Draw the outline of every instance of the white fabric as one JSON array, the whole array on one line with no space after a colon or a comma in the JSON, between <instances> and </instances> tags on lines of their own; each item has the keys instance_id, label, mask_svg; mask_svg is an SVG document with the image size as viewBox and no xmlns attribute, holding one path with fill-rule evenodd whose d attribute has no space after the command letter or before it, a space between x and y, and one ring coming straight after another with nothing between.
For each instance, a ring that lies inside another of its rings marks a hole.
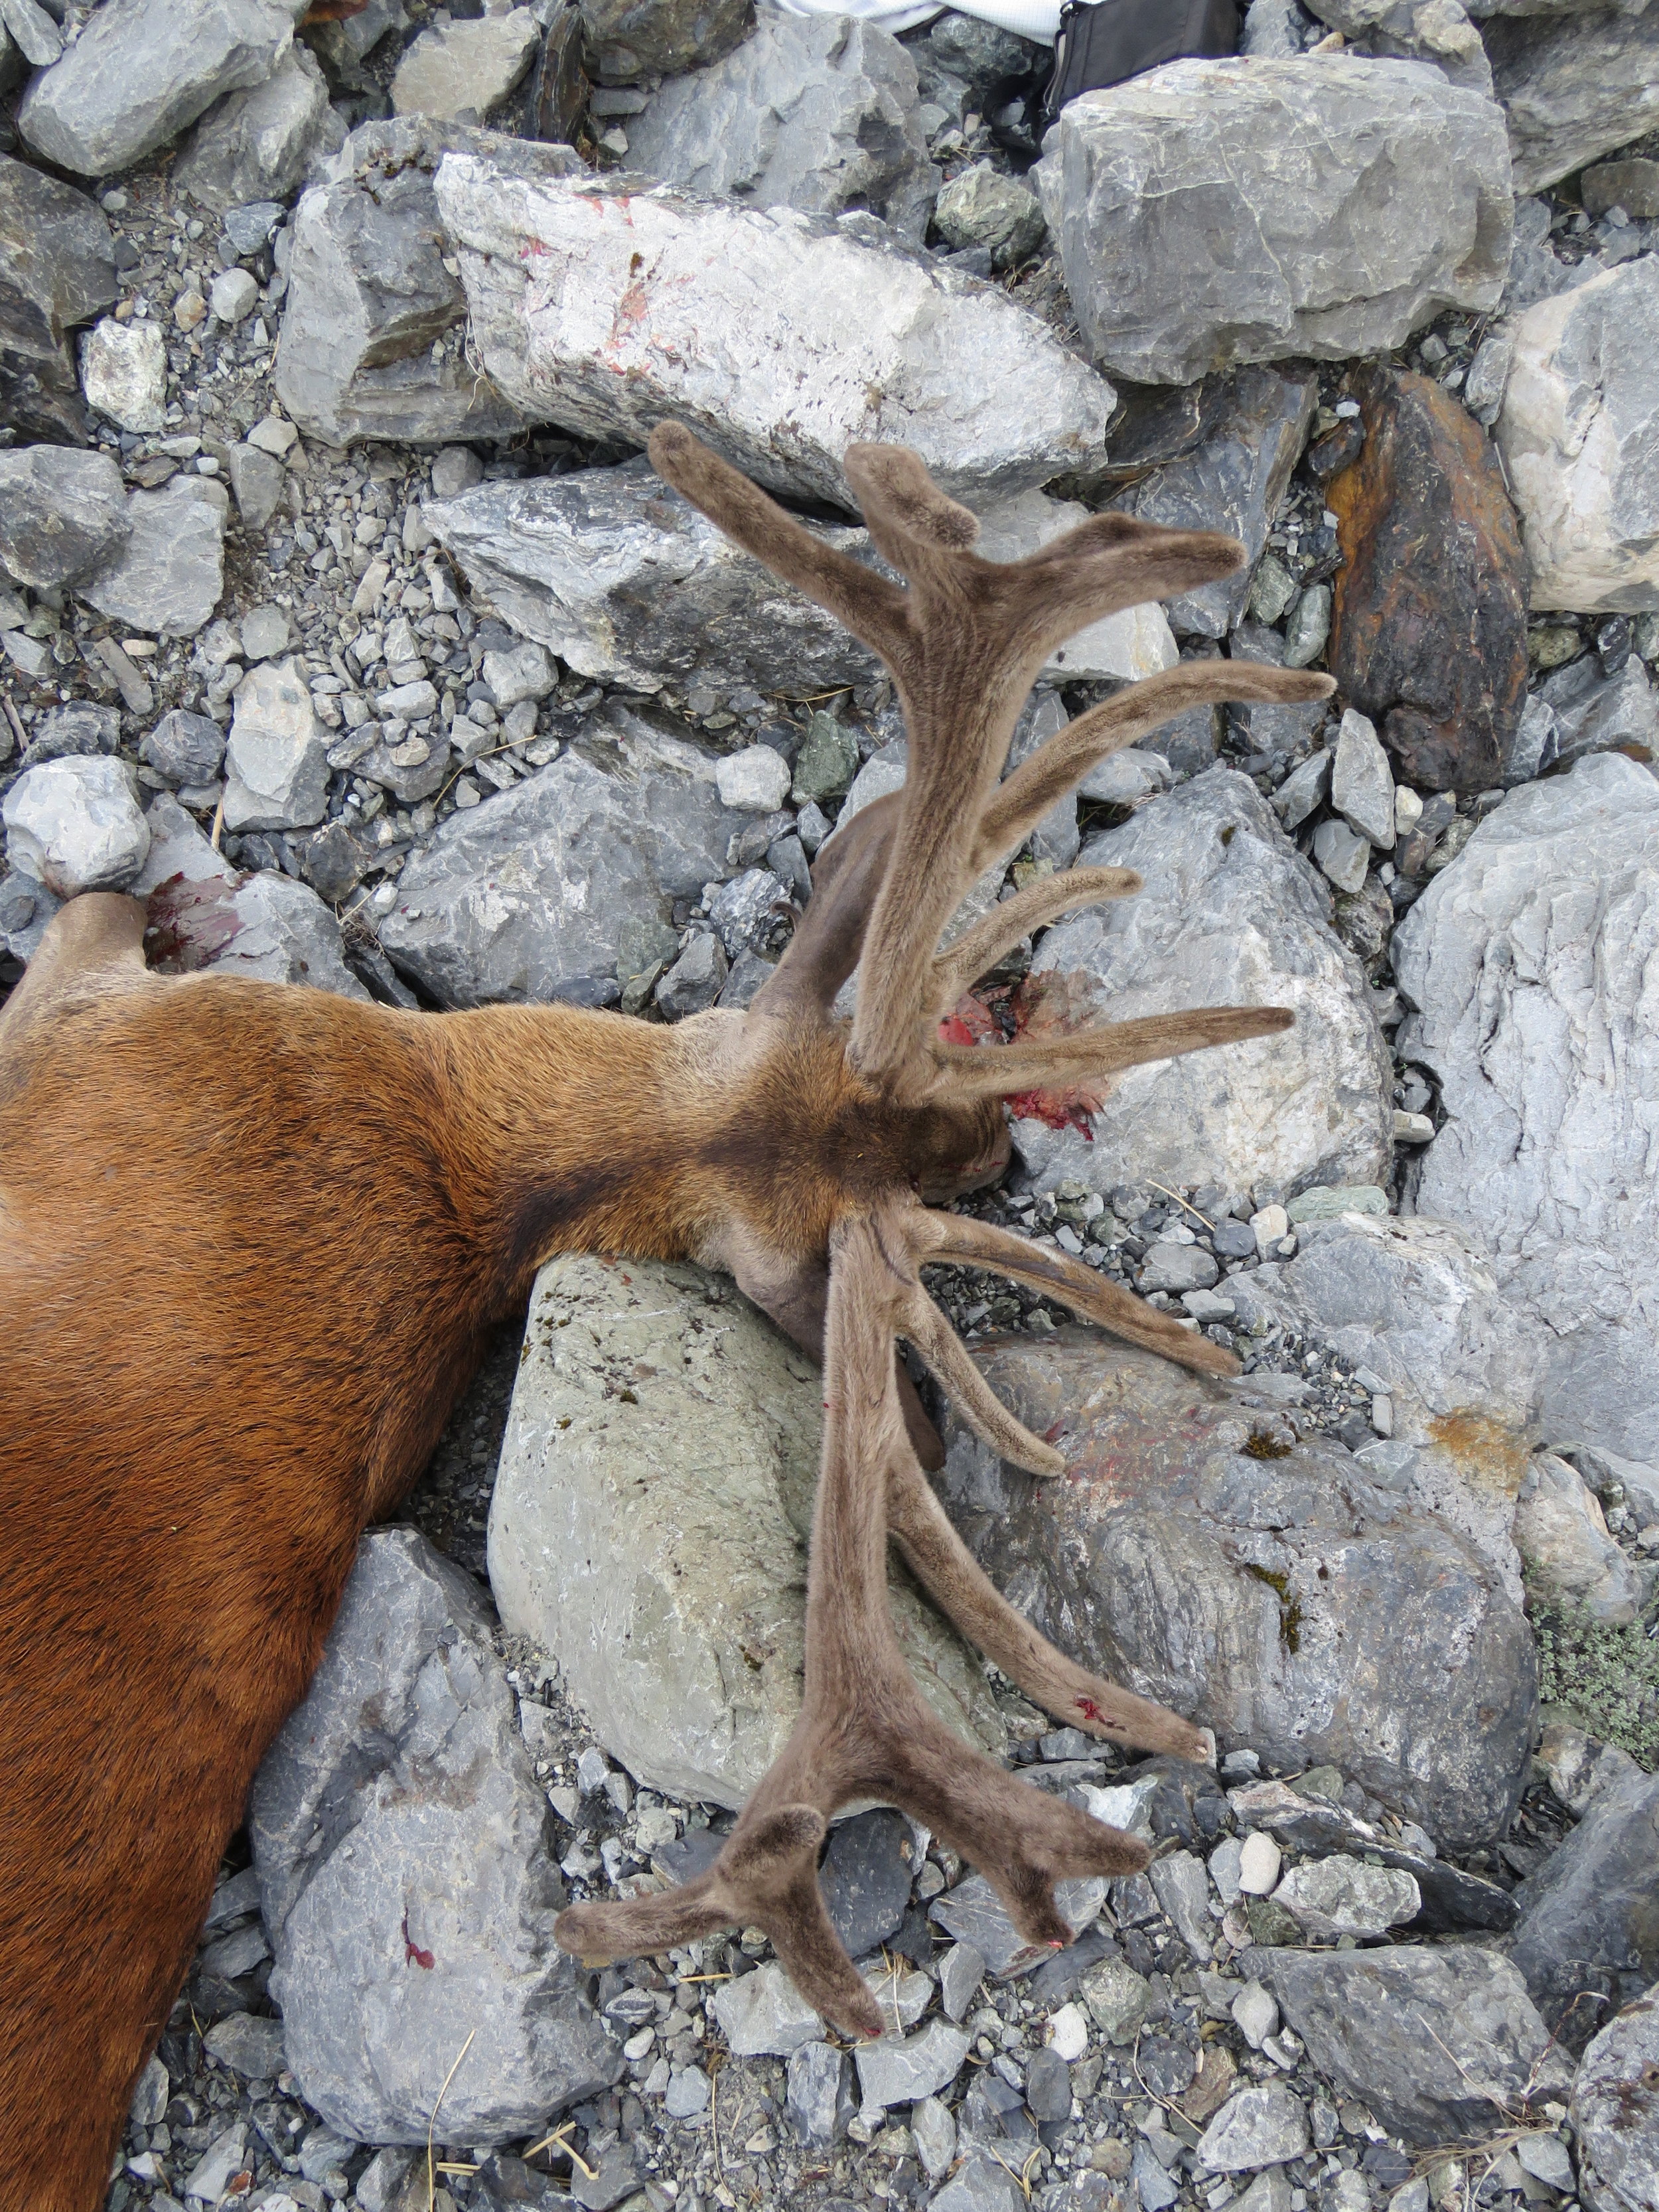
<instances>
[{"instance_id":1,"label":"white fabric","mask_svg":"<svg viewBox=\"0 0 1659 2212\"><path fill-rule=\"evenodd\" d=\"M783 12L799 15L824 14L853 15L896 34L929 22L944 11L936 5L891 5L891 0L769 0ZM957 11L992 23L1029 40L1052 46L1057 34L1060 0L957 0Z\"/></svg>"}]
</instances>

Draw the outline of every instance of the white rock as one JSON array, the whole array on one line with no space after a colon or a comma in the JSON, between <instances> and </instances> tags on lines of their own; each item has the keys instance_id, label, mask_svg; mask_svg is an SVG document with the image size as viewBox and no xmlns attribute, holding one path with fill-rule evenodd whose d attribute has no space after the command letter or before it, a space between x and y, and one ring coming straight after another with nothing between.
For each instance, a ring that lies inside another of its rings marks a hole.
<instances>
[{"instance_id":1,"label":"white rock","mask_svg":"<svg viewBox=\"0 0 1659 2212\"><path fill-rule=\"evenodd\" d=\"M224 825L230 830L294 829L320 822L325 811L328 769L324 736L315 715L308 687L294 659L262 665L251 670L236 690L233 725L225 755Z\"/></svg>"},{"instance_id":2,"label":"white rock","mask_svg":"<svg viewBox=\"0 0 1659 2212\"><path fill-rule=\"evenodd\" d=\"M137 434L155 434L165 427L167 362L165 341L160 325L152 320L121 322L106 316L82 338L81 349L82 386L88 404L126 430Z\"/></svg>"},{"instance_id":3,"label":"white rock","mask_svg":"<svg viewBox=\"0 0 1659 2212\"><path fill-rule=\"evenodd\" d=\"M245 319L258 298L258 283L250 272L239 267L223 271L212 283L210 296L210 313L222 323L233 327Z\"/></svg>"},{"instance_id":4,"label":"white rock","mask_svg":"<svg viewBox=\"0 0 1659 2212\"><path fill-rule=\"evenodd\" d=\"M1249 1225L1255 1235L1258 1255L1264 1257L1290 1232L1288 1212L1283 1206L1269 1205L1250 1216Z\"/></svg>"},{"instance_id":5,"label":"white rock","mask_svg":"<svg viewBox=\"0 0 1659 2212\"><path fill-rule=\"evenodd\" d=\"M771 487L850 503L841 459L853 440L886 439L912 445L947 491L1018 489L1044 482L1098 453L1115 400L1109 386L1002 292L902 250L881 227L704 202L625 174L528 182L477 156L450 154L435 178L439 210L458 247L477 347L496 387L537 419L642 444L649 426L670 416Z\"/></svg>"},{"instance_id":6,"label":"white rock","mask_svg":"<svg viewBox=\"0 0 1659 2212\"><path fill-rule=\"evenodd\" d=\"M1515 356L1496 429L1506 472L1520 514L1530 571L1533 608L1634 612L1659 607L1659 260L1645 255L1528 308L1514 324Z\"/></svg>"},{"instance_id":7,"label":"white rock","mask_svg":"<svg viewBox=\"0 0 1659 2212\"><path fill-rule=\"evenodd\" d=\"M62 757L27 769L7 793L0 811L6 830L7 857L12 866L39 880L63 899L87 890L121 889L138 873L149 850L149 833L138 804L137 781L131 767L119 759L94 755Z\"/></svg>"},{"instance_id":8,"label":"white rock","mask_svg":"<svg viewBox=\"0 0 1659 2212\"><path fill-rule=\"evenodd\" d=\"M1131 747L1110 755L1091 769L1078 787L1079 797L1100 803L1134 805L1170 787L1173 778L1168 760L1157 753Z\"/></svg>"},{"instance_id":9,"label":"white rock","mask_svg":"<svg viewBox=\"0 0 1659 2212\"><path fill-rule=\"evenodd\" d=\"M1048 2043L1060 2058L1069 2063L1081 2058L1087 2050L1089 2039L1089 2021L1084 2009L1075 2002L1066 2002L1052 2015L1049 2023Z\"/></svg>"},{"instance_id":10,"label":"white rock","mask_svg":"<svg viewBox=\"0 0 1659 2212\"><path fill-rule=\"evenodd\" d=\"M1288 1871L1273 1892L1273 1899L1291 1911L1308 1932L1323 1938L1376 1936L1416 1917L1423 1903L1417 1882L1411 1873L1338 1854L1322 1860L1304 1862Z\"/></svg>"},{"instance_id":11,"label":"white rock","mask_svg":"<svg viewBox=\"0 0 1659 2212\"><path fill-rule=\"evenodd\" d=\"M1307 2118L1300 2101L1288 2087L1274 2083L1238 2090L1210 2123L1196 2149L1200 2168L1210 2172L1247 2172L1298 2157L1309 2146Z\"/></svg>"},{"instance_id":12,"label":"white rock","mask_svg":"<svg viewBox=\"0 0 1659 2212\"><path fill-rule=\"evenodd\" d=\"M1650 1460L1659 1425L1659 1186L1652 1173L1652 1108L1659 1090L1659 1035L1651 1016L1654 932L1659 926L1659 784L1647 769L1616 753L1583 758L1566 774L1510 793L1407 915L1393 941L1395 979L1415 1012L1401 1026L1399 1052L1437 1077L1447 1121L1423 1154L1414 1209L1465 1224L1485 1239L1500 1288L1547 1330L1550 1347L1541 1411L1547 1434L1582 1438L1637 1461Z\"/></svg>"},{"instance_id":13,"label":"white rock","mask_svg":"<svg viewBox=\"0 0 1659 2212\"><path fill-rule=\"evenodd\" d=\"M716 765L716 781L722 804L735 810L766 814L781 808L789 793L793 773L788 761L771 746L757 744L720 759Z\"/></svg>"},{"instance_id":14,"label":"white rock","mask_svg":"<svg viewBox=\"0 0 1659 2212\"><path fill-rule=\"evenodd\" d=\"M1266 1896L1272 1893L1279 1879L1282 1855L1275 1838L1263 1831L1254 1831L1244 1838L1239 1870L1239 1887L1246 1894Z\"/></svg>"},{"instance_id":15,"label":"white rock","mask_svg":"<svg viewBox=\"0 0 1659 2212\"><path fill-rule=\"evenodd\" d=\"M1614 1625L1626 1625L1635 1618L1647 1593L1648 1579L1631 1562L1608 1534L1601 1503L1573 1468L1554 1455L1542 1452L1534 1456L1519 1492L1513 1521L1516 1547L1542 1582L1563 1597L1583 1606L1593 1618Z\"/></svg>"},{"instance_id":16,"label":"white rock","mask_svg":"<svg viewBox=\"0 0 1659 2212\"><path fill-rule=\"evenodd\" d=\"M525 76L542 37L534 9L525 6L500 15L455 21L422 33L404 52L392 82L392 111L398 115L422 113L442 119L482 122L507 95Z\"/></svg>"},{"instance_id":17,"label":"white rock","mask_svg":"<svg viewBox=\"0 0 1659 2212\"><path fill-rule=\"evenodd\" d=\"M1095 1141L1026 1119L1014 1123L1014 1142L1040 1189L1069 1178L1103 1192L1139 1176L1179 1188L1212 1181L1267 1197L1311 1182L1375 1182L1391 1158L1392 1058L1376 1027L1362 969L1328 926L1328 894L1248 780L1219 768L1145 803L1129 822L1085 843L1080 862L1133 866L1146 880L1140 894L1060 923L1039 940L1033 969L1088 978L1097 1018L1117 1020L1205 1005L1282 1005L1296 1012L1297 1027L1284 1033L1128 1071L1115 1080L1094 1119Z\"/></svg>"},{"instance_id":18,"label":"white rock","mask_svg":"<svg viewBox=\"0 0 1659 2212\"><path fill-rule=\"evenodd\" d=\"M1356 836L1386 851L1395 843L1395 786L1387 756L1371 722L1354 709L1347 709L1341 718L1331 778L1331 801Z\"/></svg>"},{"instance_id":19,"label":"white rock","mask_svg":"<svg viewBox=\"0 0 1659 2212\"><path fill-rule=\"evenodd\" d=\"M1231 2015L1252 2050L1260 2050L1266 2039L1277 2032L1280 2017L1277 2002L1259 1982L1252 1978L1232 2001Z\"/></svg>"},{"instance_id":20,"label":"white rock","mask_svg":"<svg viewBox=\"0 0 1659 2212\"><path fill-rule=\"evenodd\" d=\"M1224 1906L1233 1905L1241 1893L1242 1842L1238 1838L1229 1836L1223 1838L1210 1853L1207 1863L1209 1877Z\"/></svg>"}]
</instances>

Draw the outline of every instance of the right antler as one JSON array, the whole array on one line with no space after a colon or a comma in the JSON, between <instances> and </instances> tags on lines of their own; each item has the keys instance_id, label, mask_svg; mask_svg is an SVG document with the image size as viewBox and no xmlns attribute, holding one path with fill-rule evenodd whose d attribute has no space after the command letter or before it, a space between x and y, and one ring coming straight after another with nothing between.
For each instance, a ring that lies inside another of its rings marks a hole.
<instances>
[{"instance_id":1,"label":"right antler","mask_svg":"<svg viewBox=\"0 0 1659 2212\"><path fill-rule=\"evenodd\" d=\"M1000 1597L979 1570L931 1492L907 1436L895 1374L894 1338L905 1335L932 1361L935 1349L919 1318L918 1261L939 1255L925 1209L898 1197L842 1220L833 1240L825 1360L826 1423L811 1551L803 1710L787 1745L753 1795L714 1865L695 1881L657 1896L569 1907L556 1923L557 1942L592 1964L671 1948L732 1926L763 1928L799 1991L826 2020L848 2034L880 2035L883 2015L831 1926L817 1881L817 1858L830 1819L844 1803L873 1796L910 1813L986 1871L1024 1939L1060 1947L1072 1937L1053 1894L1057 1880L1137 1872L1150 1856L1140 1841L1014 1778L966 1747L927 1708L908 1670L889 1615L885 1556L889 1526L919 1577L944 1608L1020 1686L1054 1710L1074 1712L1090 1731L1213 1758L1213 1739L1067 1661ZM1003 1449L1019 1460L1045 1449L1006 1413L972 1369L974 1425L994 1407ZM964 1376L950 1362L940 1378L960 1389Z\"/></svg>"},{"instance_id":2,"label":"right antler","mask_svg":"<svg viewBox=\"0 0 1659 2212\"><path fill-rule=\"evenodd\" d=\"M1065 911L1139 888L1131 871L1071 871L1030 887L939 957L939 939L963 896L985 866L1015 849L1047 811L1101 759L1193 704L1221 700L1312 701L1334 689L1328 676L1230 661L1189 664L1140 684L1080 717L998 787L1013 727L1031 684L1054 647L1091 623L1127 606L1175 594L1237 570L1244 556L1237 541L1216 533L1173 530L1119 514L1098 515L1018 562L991 563L971 552L977 520L935 488L917 455L902 447L855 444L844 464L877 550L908 579L908 589L822 543L679 425L659 426L649 451L657 470L738 543L838 618L884 659L898 690L910 741L905 787L878 814L873 806L826 846L804 928L754 1006L762 1015L830 1000L863 956L848 1059L854 1070L896 1104L959 1102L1079 1082L1137 1064L1285 1029L1294 1018L1283 1008L1215 1008L1119 1024L988 1054L939 1042L939 1017L1012 942Z\"/></svg>"}]
</instances>

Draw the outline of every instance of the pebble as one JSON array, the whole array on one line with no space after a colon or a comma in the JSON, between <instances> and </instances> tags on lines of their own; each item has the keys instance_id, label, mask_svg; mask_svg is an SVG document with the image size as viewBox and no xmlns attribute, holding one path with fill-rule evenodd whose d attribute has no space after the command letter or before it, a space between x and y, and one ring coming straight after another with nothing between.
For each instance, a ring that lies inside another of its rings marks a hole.
<instances>
[{"instance_id":1,"label":"pebble","mask_svg":"<svg viewBox=\"0 0 1659 2212\"><path fill-rule=\"evenodd\" d=\"M910 2038L886 2038L860 2045L855 2054L860 2089L866 2105L890 2107L937 2094L956 2080L970 2047L967 2034L947 2021L937 2021Z\"/></svg>"},{"instance_id":2,"label":"pebble","mask_svg":"<svg viewBox=\"0 0 1659 2212\"><path fill-rule=\"evenodd\" d=\"M257 303L258 294L258 281L247 271L240 267L224 271L212 284L208 303L213 315L222 323L232 327L243 322Z\"/></svg>"},{"instance_id":3,"label":"pebble","mask_svg":"<svg viewBox=\"0 0 1659 2212\"><path fill-rule=\"evenodd\" d=\"M919 2159L929 2180L937 2180L948 2171L956 2156L957 2133L955 2120L948 2107L937 2096L929 2096L916 2101L910 2112L910 2128Z\"/></svg>"},{"instance_id":4,"label":"pebble","mask_svg":"<svg viewBox=\"0 0 1659 2212\"><path fill-rule=\"evenodd\" d=\"M1152 2008L1152 1994L1151 1984L1121 1959L1107 1958L1089 1971L1081 1982L1079 1994L1095 2023L1115 2045L1132 2043Z\"/></svg>"},{"instance_id":5,"label":"pebble","mask_svg":"<svg viewBox=\"0 0 1659 2212\"><path fill-rule=\"evenodd\" d=\"M1279 2021L1279 2006L1270 1993L1257 1980L1251 1979L1231 2002L1231 2015L1252 2050L1260 2050L1267 2039L1277 2033Z\"/></svg>"},{"instance_id":6,"label":"pebble","mask_svg":"<svg viewBox=\"0 0 1659 2212\"><path fill-rule=\"evenodd\" d=\"M120 322L108 317L97 324L81 343L81 383L88 405L131 433L155 434L165 425L167 371L166 343L159 326L151 321Z\"/></svg>"},{"instance_id":7,"label":"pebble","mask_svg":"<svg viewBox=\"0 0 1659 2212\"><path fill-rule=\"evenodd\" d=\"M664 2097L665 2108L670 2116L677 2119L690 2119L706 2110L711 2098L709 2076L700 2066L678 2067L672 2070Z\"/></svg>"},{"instance_id":8,"label":"pebble","mask_svg":"<svg viewBox=\"0 0 1659 2212\"><path fill-rule=\"evenodd\" d=\"M772 1960L718 1988L710 2007L734 2057L768 2055L788 2057L805 2045L822 2038L823 2024L820 2017L797 1992L782 1965Z\"/></svg>"},{"instance_id":9,"label":"pebble","mask_svg":"<svg viewBox=\"0 0 1659 2212\"><path fill-rule=\"evenodd\" d=\"M1310 2146L1307 2115L1297 2096L1285 2086L1270 2084L1241 2089L1211 2122L1196 2148L1196 2160L1201 2169L1213 2173L1246 2172L1298 2158Z\"/></svg>"},{"instance_id":10,"label":"pebble","mask_svg":"<svg viewBox=\"0 0 1659 2212\"><path fill-rule=\"evenodd\" d=\"M716 765L716 781L722 804L735 810L769 815L782 807L791 788L793 774L789 763L775 749L758 744L720 759Z\"/></svg>"},{"instance_id":11,"label":"pebble","mask_svg":"<svg viewBox=\"0 0 1659 2212\"><path fill-rule=\"evenodd\" d=\"M1282 1860L1280 1847L1271 1835L1257 1830L1243 1838L1238 1872L1239 1890L1248 1895L1271 1896L1279 1879Z\"/></svg>"},{"instance_id":12,"label":"pebble","mask_svg":"<svg viewBox=\"0 0 1659 2212\"><path fill-rule=\"evenodd\" d=\"M1068 2063L1081 2058L1089 2047L1089 2020L1083 2008L1074 2002L1061 2006L1052 2016L1049 2024L1050 2047Z\"/></svg>"}]
</instances>

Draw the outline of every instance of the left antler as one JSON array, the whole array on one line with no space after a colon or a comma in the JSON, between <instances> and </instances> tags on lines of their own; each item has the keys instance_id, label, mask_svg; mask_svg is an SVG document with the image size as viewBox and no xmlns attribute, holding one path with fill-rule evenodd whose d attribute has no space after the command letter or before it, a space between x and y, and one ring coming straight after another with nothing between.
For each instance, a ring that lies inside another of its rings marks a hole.
<instances>
[{"instance_id":1,"label":"left antler","mask_svg":"<svg viewBox=\"0 0 1659 2212\"><path fill-rule=\"evenodd\" d=\"M1039 1637L986 1580L933 1496L907 1437L895 1374L894 1339L906 1337L961 1395L963 1416L1006 1455L1043 1473L1060 1460L996 1402L917 1281L918 1261L961 1256L1001 1267L1015 1255L973 1231L960 1255L949 1249L948 1223L899 1197L842 1222L834 1236L825 1357L826 1422L811 1553L803 1709L788 1743L750 1801L714 1866L696 1881L662 1895L568 1908L556 1923L560 1945L592 1962L664 1949L731 1926L762 1927L803 1996L829 2021L848 2034L880 2035L883 2016L831 1926L817 1881L817 1856L830 1819L845 1803L869 1796L896 1803L985 1870L1025 1940L1060 1946L1072 1939L1053 1893L1058 1880L1139 1871L1150 1856L1140 1841L1014 1778L969 1749L932 1713L910 1678L889 1617L886 1565L888 1528L941 1607L1030 1694L1087 1733L1213 1758L1213 1738L1077 1666Z\"/></svg>"}]
</instances>

